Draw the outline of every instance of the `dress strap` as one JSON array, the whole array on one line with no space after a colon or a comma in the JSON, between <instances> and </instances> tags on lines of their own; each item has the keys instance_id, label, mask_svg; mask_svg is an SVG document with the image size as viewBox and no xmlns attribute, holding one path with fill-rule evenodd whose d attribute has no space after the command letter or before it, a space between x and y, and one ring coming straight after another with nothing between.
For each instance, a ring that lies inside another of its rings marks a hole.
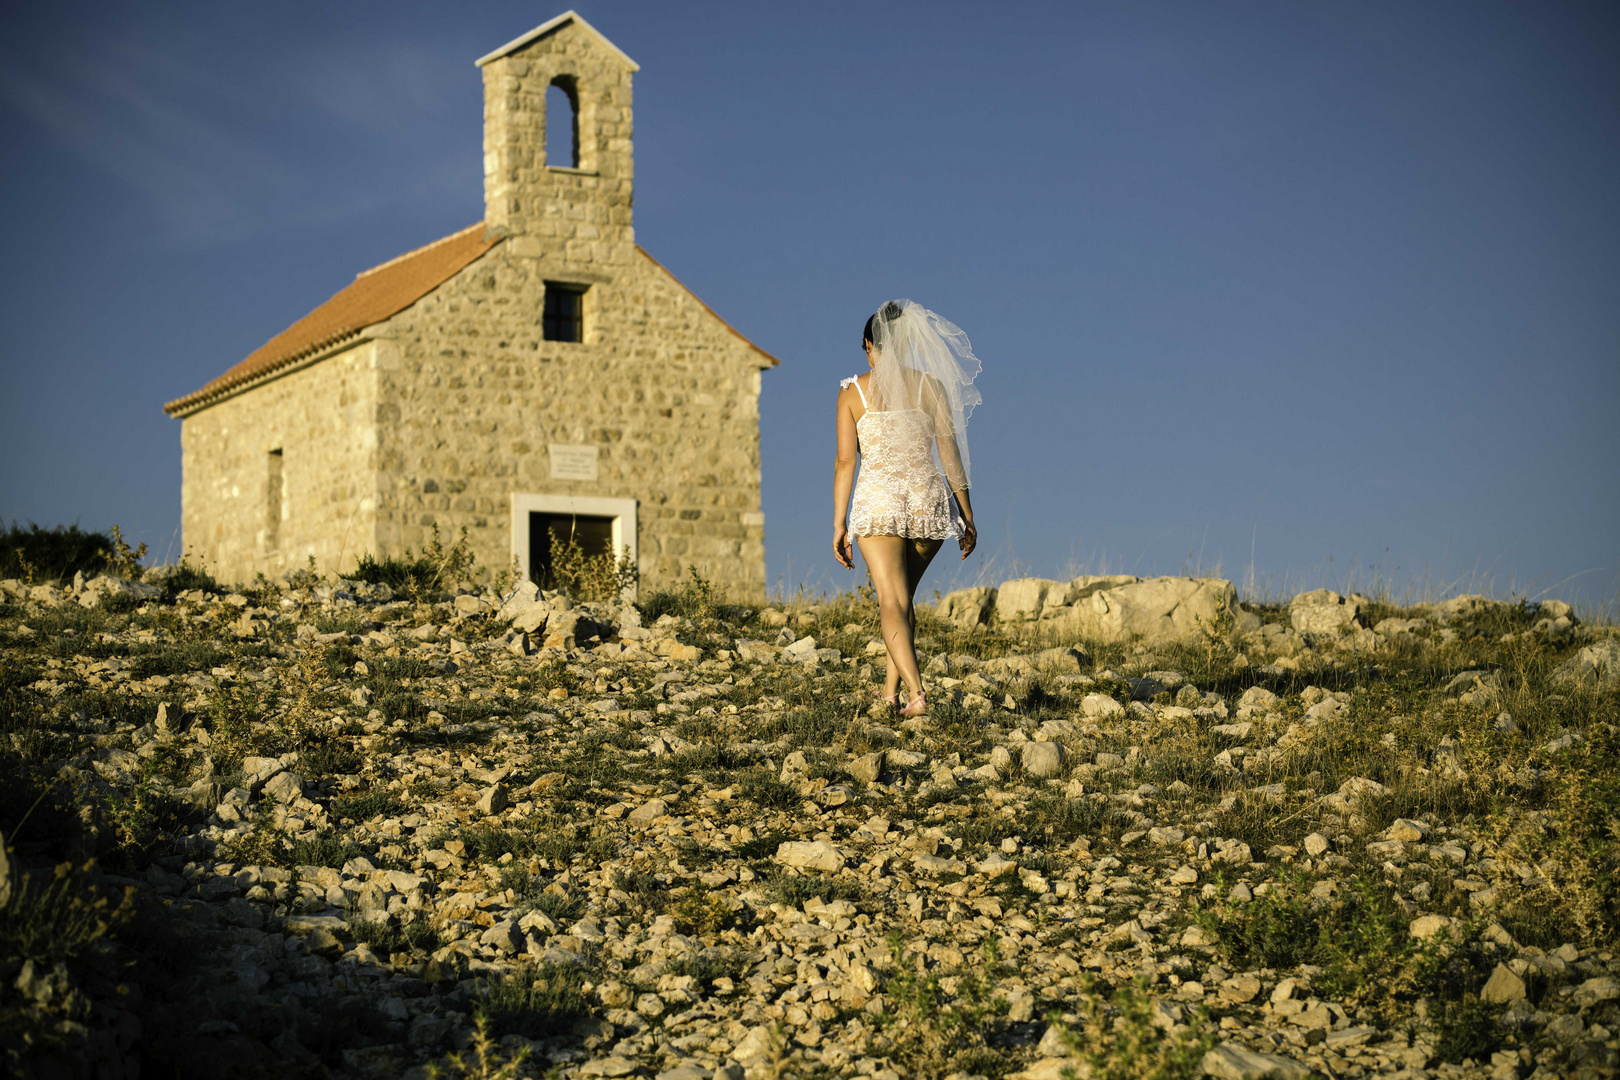
<instances>
[{"instance_id":1,"label":"dress strap","mask_svg":"<svg viewBox=\"0 0 1620 1080\"><path fill-rule=\"evenodd\" d=\"M841 387L846 388L852 385L857 389L863 403L863 408L869 410L870 406L858 381L858 377L853 376L841 380Z\"/></svg>"}]
</instances>

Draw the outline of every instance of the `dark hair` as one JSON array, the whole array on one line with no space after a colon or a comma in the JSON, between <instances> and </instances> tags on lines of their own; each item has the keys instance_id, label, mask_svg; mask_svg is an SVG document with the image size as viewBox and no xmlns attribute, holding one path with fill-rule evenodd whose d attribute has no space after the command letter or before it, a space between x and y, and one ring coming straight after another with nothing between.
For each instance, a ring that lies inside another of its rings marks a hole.
<instances>
[{"instance_id":1,"label":"dark hair","mask_svg":"<svg viewBox=\"0 0 1620 1080\"><path fill-rule=\"evenodd\" d=\"M874 334L879 318L886 322L891 322L902 314L902 308L893 300L887 302L867 320L863 333L863 343L876 341Z\"/></svg>"}]
</instances>

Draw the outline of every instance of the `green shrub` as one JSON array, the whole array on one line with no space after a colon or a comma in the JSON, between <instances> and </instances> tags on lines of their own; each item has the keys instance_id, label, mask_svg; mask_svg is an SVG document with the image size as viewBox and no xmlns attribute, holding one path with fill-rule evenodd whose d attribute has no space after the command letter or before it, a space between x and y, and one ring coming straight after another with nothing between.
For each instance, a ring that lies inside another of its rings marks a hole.
<instances>
[{"instance_id":1,"label":"green shrub","mask_svg":"<svg viewBox=\"0 0 1620 1080\"><path fill-rule=\"evenodd\" d=\"M751 801L763 808L786 809L797 807L802 801L795 788L781 781L767 770L756 768L747 771L737 779L735 790L738 795Z\"/></svg>"},{"instance_id":2,"label":"green shrub","mask_svg":"<svg viewBox=\"0 0 1620 1080\"><path fill-rule=\"evenodd\" d=\"M1168 1030L1155 1023L1154 999L1145 980L1138 979L1137 983L1119 986L1107 997L1094 981L1087 981L1082 988L1082 1013L1086 1022L1086 1034L1064 1031L1065 1041L1091 1064L1090 1075L1098 1080L1192 1080L1203 1075L1202 1057L1217 1041L1201 1008L1193 1010L1184 1024Z\"/></svg>"},{"instance_id":3,"label":"green shrub","mask_svg":"<svg viewBox=\"0 0 1620 1080\"><path fill-rule=\"evenodd\" d=\"M536 910L545 914L561 926L567 926L576 921L583 913L584 907L580 898L557 892L540 892L524 902L525 910Z\"/></svg>"},{"instance_id":4,"label":"green shrub","mask_svg":"<svg viewBox=\"0 0 1620 1080\"><path fill-rule=\"evenodd\" d=\"M889 947L898 967L883 989L888 1002L877 1018L877 1026L894 1044L893 1055L906 1075L941 1076L952 1073L1003 1073L1009 1062L986 1041L992 1020L1008 1011L1006 1001L994 992L995 982L1005 971L996 954L994 939L985 940L980 967L946 971L939 968L925 970L922 956L902 949L898 932L889 938Z\"/></svg>"},{"instance_id":5,"label":"green shrub","mask_svg":"<svg viewBox=\"0 0 1620 1080\"><path fill-rule=\"evenodd\" d=\"M541 1038L568 1030L579 1020L590 1015L593 1010L583 988L587 974L579 967L548 964L489 979L474 1003L474 1014L503 1035L514 1034L530 1038Z\"/></svg>"},{"instance_id":6,"label":"green shrub","mask_svg":"<svg viewBox=\"0 0 1620 1080\"><path fill-rule=\"evenodd\" d=\"M479 569L463 526L456 542L446 549L435 523L429 543L418 554L406 549L403 555L378 557L369 552L362 554L352 575L352 579L374 584L383 584L417 601L477 579Z\"/></svg>"},{"instance_id":7,"label":"green shrub","mask_svg":"<svg viewBox=\"0 0 1620 1080\"><path fill-rule=\"evenodd\" d=\"M367 944L384 959L398 953L427 954L438 948L440 943L439 936L427 919L421 918L402 924L386 921L373 921L357 918L349 920L348 929L356 942Z\"/></svg>"},{"instance_id":8,"label":"green shrub","mask_svg":"<svg viewBox=\"0 0 1620 1080\"><path fill-rule=\"evenodd\" d=\"M164 581L165 588L173 595L195 590L216 593L223 591L214 577L201 567L191 564L188 559L183 558Z\"/></svg>"},{"instance_id":9,"label":"green shrub","mask_svg":"<svg viewBox=\"0 0 1620 1080\"><path fill-rule=\"evenodd\" d=\"M70 863L58 864L52 873L17 874L14 863L11 894L0 908L0 956L54 963L77 956L130 918L133 888L127 889L118 900L91 887L83 878L92 868L88 863L76 870Z\"/></svg>"},{"instance_id":10,"label":"green shrub","mask_svg":"<svg viewBox=\"0 0 1620 1080\"><path fill-rule=\"evenodd\" d=\"M136 645L132 651L132 664L130 670L132 678L143 679L158 675L173 676L208 670L226 663L231 657L212 642L197 639L187 640L168 639L151 645Z\"/></svg>"},{"instance_id":11,"label":"green shrub","mask_svg":"<svg viewBox=\"0 0 1620 1080\"><path fill-rule=\"evenodd\" d=\"M551 567L546 579L538 583L544 588L560 590L573 599L591 602L612 601L627 592L634 591L639 581L639 568L631 558L628 544L617 559L609 553L593 556L586 555L575 536L565 538L553 527L550 531L551 549Z\"/></svg>"},{"instance_id":12,"label":"green shrub","mask_svg":"<svg viewBox=\"0 0 1620 1080\"><path fill-rule=\"evenodd\" d=\"M793 838L785 832L771 831L734 844L734 850L740 858L750 861L767 859L775 854L781 844Z\"/></svg>"},{"instance_id":13,"label":"green shrub","mask_svg":"<svg viewBox=\"0 0 1620 1080\"><path fill-rule=\"evenodd\" d=\"M818 874L803 874L792 872L781 872L769 879L765 892L769 901L799 908L808 900L819 898L826 904L843 899L855 903L867 898L864 890L852 880Z\"/></svg>"},{"instance_id":14,"label":"green shrub","mask_svg":"<svg viewBox=\"0 0 1620 1080\"><path fill-rule=\"evenodd\" d=\"M1500 1008L1469 994L1460 1000L1438 1002L1430 1011L1428 1019L1435 1038L1434 1054L1443 1061L1457 1065L1469 1058L1484 1062L1504 1044L1506 1033L1500 1019Z\"/></svg>"},{"instance_id":15,"label":"green shrub","mask_svg":"<svg viewBox=\"0 0 1620 1080\"><path fill-rule=\"evenodd\" d=\"M403 804L396 794L385 789L372 788L357 794L332 798L329 810L334 818L347 818L359 822L395 814L403 810Z\"/></svg>"},{"instance_id":16,"label":"green shrub","mask_svg":"<svg viewBox=\"0 0 1620 1080\"><path fill-rule=\"evenodd\" d=\"M1479 927L1467 923L1460 932L1419 942L1409 935L1410 916L1386 884L1357 874L1334 899L1314 899L1304 892L1310 881L1302 876L1285 877L1271 890L1246 904L1223 904L1197 915L1197 921L1216 941L1224 957L1238 970L1264 967L1287 970L1306 963L1322 969L1311 979L1314 992L1369 1008L1380 1021L1393 1024L1409 1011L1411 1003L1426 996L1456 1003L1480 988L1494 963L1480 939Z\"/></svg>"},{"instance_id":17,"label":"green shrub","mask_svg":"<svg viewBox=\"0 0 1620 1080\"><path fill-rule=\"evenodd\" d=\"M688 567L688 577L672 590L660 590L652 593L637 604L646 622L654 622L665 614L701 621L714 615L715 601L713 584L702 576L694 565Z\"/></svg>"},{"instance_id":18,"label":"green shrub","mask_svg":"<svg viewBox=\"0 0 1620 1080\"><path fill-rule=\"evenodd\" d=\"M742 979L753 962L751 954L743 950L711 947L672 958L664 963L663 970L668 974L695 978L705 988L711 988L715 980L724 977L737 981Z\"/></svg>"},{"instance_id":19,"label":"green shrub","mask_svg":"<svg viewBox=\"0 0 1620 1080\"><path fill-rule=\"evenodd\" d=\"M45 529L32 522L26 527L14 521L0 532L0 578L18 578L33 582L72 578L77 571L92 576L107 569L117 554L112 537L106 533L84 531L76 524Z\"/></svg>"},{"instance_id":20,"label":"green shrub","mask_svg":"<svg viewBox=\"0 0 1620 1080\"><path fill-rule=\"evenodd\" d=\"M299 751L298 771L307 780L314 781L326 776L358 773L365 759L345 739L333 738L306 743Z\"/></svg>"},{"instance_id":21,"label":"green shrub","mask_svg":"<svg viewBox=\"0 0 1620 1080\"><path fill-rule=\"evenodd\" d=\"M340 868L352 859L365 856L367 852L351 842L340 841L329 834L311 839L293 840L283 856L282 863L287 866L310 866Z\"/></svg>"}]
</instances>

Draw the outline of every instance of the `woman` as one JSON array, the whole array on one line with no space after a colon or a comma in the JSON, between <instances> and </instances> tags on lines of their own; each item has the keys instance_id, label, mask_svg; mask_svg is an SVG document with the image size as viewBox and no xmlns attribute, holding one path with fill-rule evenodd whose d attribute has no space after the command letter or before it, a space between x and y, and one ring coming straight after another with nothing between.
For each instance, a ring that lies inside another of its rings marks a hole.
<instances>
[{"instance_id":1,"label":"woman","mask_svg":"<svg viewBox=\"0 0 1620 1080\"><path fill-rule=\"evenodd\" d=\"M964 333L947 320L909 300L889 301L867 321L862 340L870 371L842 381L837 407L834 552L840 565L853 569L852 535L866 562L877 594L888 661L882 697L893 708L900 708L899 689L903 681L909 698L900 715L911 718L925 712L926 700L914 644L914 596L921 578L945 539L956 537L964 560L977 544L970 499L966 421L981 397L972 382L981 369ZM855 482L857 452L861 463L859 482Z\"/></svg>"}]
</instances>

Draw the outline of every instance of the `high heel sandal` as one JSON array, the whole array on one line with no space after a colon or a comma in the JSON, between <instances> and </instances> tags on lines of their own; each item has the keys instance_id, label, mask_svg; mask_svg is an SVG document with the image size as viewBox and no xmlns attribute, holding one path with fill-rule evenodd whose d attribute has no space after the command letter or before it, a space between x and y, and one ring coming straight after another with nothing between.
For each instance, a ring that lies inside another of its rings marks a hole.
<instances>
[{"instance_id":1,"label":"high heel sandal","mask_svg":"<svg viewBox=\"0 0 1620 1080\"><path fill-rule=\"evenodd\" d=\"M900 710L899 715L904 718L911 718L923 715L926 711L926 691L920 691L904 708Z\"/></svg>"}]
</instances>

